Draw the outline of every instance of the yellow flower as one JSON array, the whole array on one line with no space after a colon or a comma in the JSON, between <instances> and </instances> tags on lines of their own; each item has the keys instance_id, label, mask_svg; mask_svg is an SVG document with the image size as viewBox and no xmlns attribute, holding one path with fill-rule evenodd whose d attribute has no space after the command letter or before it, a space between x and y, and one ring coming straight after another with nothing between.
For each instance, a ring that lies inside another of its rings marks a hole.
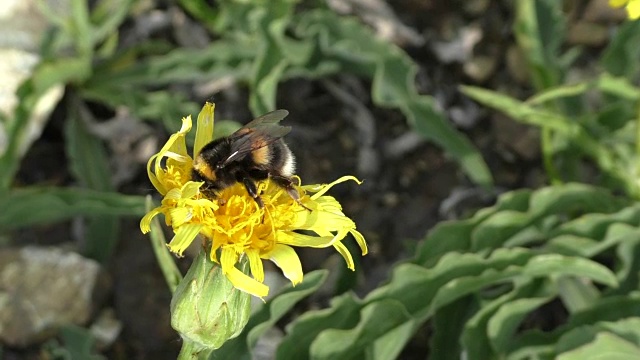
<instances>
[{"instance_id":1,"label":"yellow flower","mask_svg":"<svg viewBox=\"0 0 640 360\"><path fill-rule=\"evenodd\" d=\"M629 19L636 20L640 18L640 0L609 0L609 5L613 7L619 8L625 6Z\"/></svg>"},{"instance_id":2,"label":"yellow flower","mask_svg":"<svg viewBox=\"0 0 640 360\"><path fill-rule=\"evenodd\" d=\"M332 246L342 255L350 269L354 271L354 263L350 253L342 241L348 234L352 235L360 246L363 255L367 254L367 246L363 236L357 231L355 223L343 213L339 202L334 198L325 194L333 185L350 180L358 181L354 176L344 176L329 184L297 186L304 207L297 203L282 189L268 180L259 184L264 207L260 208L241 183L237 184L222 191L217 199L209 199L199 190L203 183L190 181L193 157L188 154L185 137L192 127L191 117L182 118L182 128L171 136L163 148L149 160L147 168L149 177L153 185L164 197L160 206L147 213L140 223L143 233L149 232L151 219L160 213L164 214L167 225L173 228L175 235L168 245L170 250L180 256L199 234L203 235L210 249L211 260L220 264L223 272L236 288L261 298L267 295L269 289L264 283L264 273L262 260L270 260L280 267L287 278L295 285L301 282L303 278L301 263L292 246L322 248ZM213 138L213 104L207 102L198 117L194 155ZM248 259L252 277L235 268L244 255Z\"/></svg>"}]
</instances>

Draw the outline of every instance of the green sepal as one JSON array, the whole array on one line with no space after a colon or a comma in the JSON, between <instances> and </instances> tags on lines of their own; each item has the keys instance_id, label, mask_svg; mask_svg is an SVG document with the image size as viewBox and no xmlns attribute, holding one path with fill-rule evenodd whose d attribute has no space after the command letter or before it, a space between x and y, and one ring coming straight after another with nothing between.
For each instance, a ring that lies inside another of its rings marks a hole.
<instances>
[{"instance_id":1,"label":"green sepal","mask_svg":"<svg viewBox=\"0 0 640 360\"><path fill-rule=\"evenodd\" d=\"M249 294L236 289L223 273L220 265L211 261L209 256L203 248L196 258L174 293L171 303L171 325L182 337L185 345L189 344L190 348L198 352L209 352L222 346L226 341L239 335L249 320L251 298ZM240 261L240 270L244 271L248 261Z\"/></svg>"}]
</instances>

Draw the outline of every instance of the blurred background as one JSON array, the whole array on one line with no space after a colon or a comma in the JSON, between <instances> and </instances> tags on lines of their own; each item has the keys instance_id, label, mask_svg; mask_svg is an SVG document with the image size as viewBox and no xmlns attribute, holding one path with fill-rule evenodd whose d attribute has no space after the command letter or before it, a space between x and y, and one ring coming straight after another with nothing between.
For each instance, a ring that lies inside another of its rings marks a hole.
<instances>
[{"instance_id":1,"label":"blurred background","mask_svg":"<svg viewBox=\"0 0 640 360\"><path fill-rule=\"evenodd\" d=\"M355 274L347 270L338 254L326 249L298 249L305 271L329 269L331 273L322 286L276 321L253 357L272 358L288 324L304 313L329 306L331 298L348 292L362 298L389 280L396 265L423 253L425 236L437 223L467 219L479 209L493 205L500 194L518 189L535 189L572 180L602 186L627 199L635 199L634 174L622 174L632 162L606 167L634 147L635 128L624 127L634 115L634 102L615 107L584 89L562 85L604 83L598 90L623 91L637 78L639 30L622 9L612 9L606 0L513 2L500 0L441 1L429 0L264 1L146 0L4 0L0 14L0 291L0 359L174 359L182 343L169 324L169 293L147 237L141 234L138 222L145 212L145 195L158 196L147 178L146 163L189 114L195 118L206 100L216 102L216 136L225 135L263 113L282 107L290 112L284 123L293 127L286 140L297 158L298 172L304 183L326 183L349 173L365 181L361 186L342 184L331 190L368 241L370 254L361 258L354 241L350 246L357 262ZM424 316L394 355L404 359L423 359L434 353L433 324ZM593 143L627 145L610 159L584 149L595 149L581 136L576 143L549 134L577 123L590 134L617 134L608 143L595 135ZM529 318L530 328L550 329L567 322L567 307L550 295L544 316ZM557 117L529 116L524 106L541 105ZM597 109L601 123L571 120ZM267 275L276 286L286 283L274 267ZM628 79L630 83L605 83L604 73ZM479 88L509 95L509 99L487 97ZM619 211L627 201L615 198L609 211ZM618 97L635 100L639 94L630 90ZM566 220L579 216L571 209L558 218ZM458 304L469 315L481 307ZM185 271L191 258L175 259ZM463 327L448 334L457 343ZM462 343L452 354L474 348ZM438 260L434 257L420 265L429 268ZM615 260L599 262L616 270ZM543 94L530 103L518 101ZM560 223L546 221L546 230ZM438 247L438 257L449 250Z\"/></svg>"}]
</instances>

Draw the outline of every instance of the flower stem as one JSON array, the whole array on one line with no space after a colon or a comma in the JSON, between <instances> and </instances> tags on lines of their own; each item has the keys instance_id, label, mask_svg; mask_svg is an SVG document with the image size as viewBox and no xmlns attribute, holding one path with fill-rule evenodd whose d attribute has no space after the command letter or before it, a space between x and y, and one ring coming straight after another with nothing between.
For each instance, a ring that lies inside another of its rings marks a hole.
<instances>
[{"instance_id":1,"label":"flower stem","mask_svg":"<svg viewBox=\"0 0 640 360\"><path fill-rule=\"evenodd\" d=\"M180 360L204 360L208 359L210 355L213 351L212 349L207 349L196 343L185 339L183 343L182 347L177 359Z\"/></svg>"}]
</instances>

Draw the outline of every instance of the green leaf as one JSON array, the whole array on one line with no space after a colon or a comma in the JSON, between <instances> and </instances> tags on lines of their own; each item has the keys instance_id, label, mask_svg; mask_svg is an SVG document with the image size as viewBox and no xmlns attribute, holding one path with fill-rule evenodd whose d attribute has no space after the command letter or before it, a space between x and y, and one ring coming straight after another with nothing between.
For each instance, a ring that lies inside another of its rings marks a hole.
<instances>
[{"instance_id":1,"label":"green leaf","mask_svg":"<svg viewBox=\"0 0 640 360\"><path fill-rule=\"evenodd\" d=\"M560 115L549 111L536 108L530 105L504 94L478 87L466 86L462 86L461 91L466 95L486 106L494 108L504 113L510 117L523 123L551 129L567 135L571 135L581 130L576 123L572 122Z\"/></svg>"},{"instance_id":2,"label":"green leaf","mask_svg":"<svg viewBox=\"0 0 640 360\"><path fill-rule=\"evenodd\" d=\"M12 190L0 197L0 208L6 209L0 213L0 232L34 225L47 224L70 219L76 216L105 215L132 216L140 217L145 214L144 198L140 196L131 196L108 192L102 192L84 189L72 188L40 187L32 187Z\"/></svg>"},{"instance_id":3,"label":"green leaf","mask_svg":"<svg viewBox=\"0 0 640 360\"><path fill-rule=\"evenodd\" d=\"M586 91L591 89L593 85L588 82L583 82L575 84L557 86L546 90L539 92L532 97L526 101L526 103L533 106L537 106L551 101L567 97L574 97L578 95L583 95Z\"/></svg>"},{"instance_id":4,"label":"green leaf","mask_svg":"<svg viewBox=\"0 0 640 360\"><path fill-rule=\"evenodd\" d=\"M86 126L81 117L87 116L88 111L78 99L74 98L68 104L70 115L65 123L65 138L66 152L69 159L71 171L82 184L90 189L107 192L115 190L111 182L111 175L107 153L101 141L87 131ZM119 221L117 217L105 215L89 217L87 229L85 236L87 240L83 250L84 254L101 262L106 261L114 250L119 236Z\"/></svg>"},{"instance_id":5,"label":"green leaf","mask_svg":"<svg viewBox=\"0 0 640 360\"><path fill-rule=\"evenodd\" d=\"M559 85L561 77L561 68L558 59L558 52L563 41L565 28L565 18L562 13L561 4L553 0L523 0L515 3L516 15L513 27L515 36L520 47L527 60L535 86L539 89L544 89L554 86Z\"/></svg>"},{"instance_id":6,"label":"green leaf","mask_svg":"<svg viewBox=\"0 0 640 360\"><path fill-rule=\"evenodd\" d=\"M630 79L635 78L640 68L638 64L638 59L640 56L640 49L633 45L640 42L640 23L633 21L627 21L620 25L617 32L605 50L601 58L601 65L610 73L615 76L619 76L623 78Z\"/></svg>"},{"instance_id":7,"label":"green leaf","mask_svg":"<svg viewBox=\"0 0 640 360\"><path fill-rule=\"evenodd\" d=\"M228 341L219 349L214 351L212 359L251 359L253 350L258 340L267 330L271 328L289 311L301 300L315 292L324 282L327 276L327 272L321 270L305 274L303 282L295 287L290 285L260 308L260 310L253 314L241 334L237 337Z\"/></svg>"},{"instance_id":8,"label":"green leaf","mask_svg":"<svg viewBox=\"0 0 640 360\"><path fill-rule=\"evenodd\" d=\"M376 339L373 347L367 348L367 358L374 360L382 360L398 358L404 347L411 339L416 330L417 322L415 319L411 318L410 320L401 325L396 327L380 337L381 338Z\"/></svg>"},{"instance_id":9,"label":"green leaf","mask_svg":"<svg viewBox=\"0 0 640 360\"><path fill-rule=\"evenodd\" d=\"M460 341L465 324L477 309L477 303L470 297L464 297L440 308L433 316L433 321L434 333L430 341L430 348L434 350L430 355L430 359L435 360L459 360L463 349Z\"/></svg>"},{"instance_id":10,"label":"green leaf","mask_svg":"<svg viewBox=\"0 0 640 360\"><path fill-rule=\"evenodd\" d=\"M461 339L465 352L468 356L469 360L481 360L491 358L496 356L492 356L493 351L487 331L488 324L490 320L498 310L513 300L522 297L535 296L534 292L536 288L535 284L529 283L520 283L510 291L487 302L481 307L475 313L465 324Z\"/></svg>"},{"instance_id":11,"label":"green leaf","mask_svg":"<svg viewBox=\"0 0 640 360\"><path fill-rule=\"evenodd\" d=\"M556 347L558 353L566 352L577 348L593 341L597 334L601 332L610 332L636 344L640 343L640 318L636 317L632 317L613 322L598 322L592 325L579 326L572 328L562 335L557 342Z\"/></svg>"},{"instance_id":12,"label":"green leaf","mask_svg":"<svg viewBox=\"0 0 640 360\"><path fill-rule=\"evenodd\" d=\"M75 177L82 185L95 190L104 191L110 191L114 190L111 180L111 172L109 169L109 160L105 149L101 141L87 131L85 124L80 117L83 110L87 111L82 104L77 101L68 105L72 112L65 122L65 145L71 171Z\"/></svg>"},{"instance_id":13,"label":"green leaf","mask_svg":"<svg viewBox=\"0 0 640 360\"><path fill-rule=\"evenodd\" d=\"M431 309L435 311L442 306L462 297L477 292L488 286L502 283L508 280L515 281L521 278L556 277L561 275L566 276L574 276L592 280L613 287L617 286L617 280L614 274L607 268L593 261L581 258L567 257L556 254L534 256L528 259L526 264L522 265L516 263L503 269L498 266L499 262L493 264L481 273L477 275L460 276L452 280L448 281L446 285L439 289L431 304ZM503 260L511 252L504 252L500 249L494 253L495 259Z\"/></svg>"},{"instance_id":14,"label":"green leaf","mask_svg":"<svg viewBox=\"0 0 640 360\"><path fill-rule=\"evenodd\" d=\"M628 236L624 236L620 237L620 244L617 249L616 253L619 260L618 278L621 279L621 284L618 289L613 289L610 293L610 295L622 295L637 290L640 283L640 238L639 234L640 230L636 229Z\"/></svg>"},{"instance_id":15,"label":"green leaf","mask_svg":"<svg viewBox=\"0 0 640 360\"><path fill-rule=\"evenodd\" d=\"M531 224L534 218L531 214L506 210L495 213L477 226L471 234L471 249L477 251L483 249L500 247L510 238L526 228Z\"/></svg>"},{"instance_id":16,"label":"green leaf","mask_svg":"<svg viewBox=\"0 0 640 360\"><path fill-rule=\"evenodd\" d=\"M134 3L134 0L102 0L94 4L92 13L91 14L91 21L94 25L92 32L92 42L95 44L100 43L114 34L117 34L118 29L124 22Z\"/></svg>"},{"instance_id":17,"label":"green leaf","mask_svg":"<svg viewBox=\"0 0 640 360\"><path fill-rule=\"evenodd\" d=\"M523 269L523 274L529 276L537 277L541 276L560 275L569 275L592 280L611 287L616 287L618 282L614 274L606 267L591 260L577 257L569 257L556 254L548 254L534 257Z\"/></svg>"},{"instance_id":18,"label":"green leaf","mask_svg":"<svg viewBox=\"0 0 640 360\"><path fill-rule=\"evenodd\" d=\"M370 346L373 342L382 337L388 332L410 320L410 316L402 304L393 300L382 300L367 305L360 311L360 319L356 327L349 329L328 329L320 333L311 345L310 350L311 357L314 359L337 359L362 358L362 354L367 346Z\"/></svg>"},{"instance_id":19,"label":"green leaf","mask_svg":"<svg viewBox=\"0 0 640 360\"><path fill-rule=\"evenodd\" d=\"M529 201L532 191L527 189L523 189L506 193L500 196L495 206L478 211L471 219L459 221L442 222L437 224L420 246L418 250L416 259L413 261L417 264L420 264L426 267L431 267L445 254L451 252L462 252L471 251L471 235L474 228L488 218L500 211L507 211L511 210L526 211L529 205Z\"/></svg>"},{"instance_id":20,"label":"green leaf","mask_svg":"<svg viewBox=\"0 0 640 360\"><path fill-rule=\"evenodd\" d=\"M287 335L278 348L276 354L276 359L297 359L301 360L309 358L309 348L318 335L326 329L347 329L352 328L358 324L361 302L353 297L353 295L347 293L332 300L330 308L316 311L309 311L301 315L293 322L287 326Z\"/></svg>"},{"instance_id":21,"label":"green leaf","mask_svg":"<svg viewBox=\"0 0 640 360\"><path fill-rule=\"evenodd\" d=\"M71 0L71 15L69 27L70 32L74 39L76 49L81 56L87 58L91 58L93 47L93 30L90 22L88 4L82 0Z\"/></svg>"},{"instance_id":22,"label":"green leaf","mask_svg":"<svg viewBox=\"0 0 640 360\"><path fill-rule=\"evenodd\" d=\"M600 297L600 293L596 286L590 282L585 282L582 278L568 277L560 277L558 280L558 284L560 297L565 307L569 313L574 313L586 309L595 304Z\"/></svg>"},{"instance_id":23,"label":"green leaf","mask_svg":"<svg viewBox=\"0 0 640 360\"><path fill-rule=\"evenodd\" d=\"M620 77L616 77L608 73L604 73L599 76L597 82L598 88L602 91L606 93L620 97L627 100L636 101L640 98L640 89L632 84L627 77L622 76Z\"/></svg>"},{"instance_id":24,"label":"green leaf","mask_svg":"<svg viewBox=\"0 0 640 360\"><path fill-rule=\"evenodd\" d=\"M640 347L616 335L606 332L598 333L594 341L577 349L560 354L557 358L559 360L622 360L636 359L640 358Z\"/></svg>"},{"instance_id":25,"label":"green leaf","mask_svg":"<svg viewBox=\"0 0 640 360\"><path fill-rule=\"evenodd\" d=\"M516 299L501 306L489 320L487 326L487 334L492 347L497 353L505 353L509 346L513 335L515 334L523 319L533 311L551 300L551 296L544 296L546 297L524 298Z\"/></svg>"},{"instance_id":26,"label":"green leaf","mask_svg":"<svg viewBox=\"0 0 640 360\"><path fill-rule=\"evenodd\" d=\"M70 359L102 360L104 357L96 353L95 344L95 340L89 331L74 325L65 325L60 330L60 336L64 347L59 348L55 351L60 355L65 354Z\"/></svg>"},{"instance_id":27,"label":"green leaf","mask_svg":"<svg viewBox=\"0 0 640 360\"><path fill-rule=\"evenodd\" d=\"M605 297L592 306L574 314L570 321L569 326L572 327L590 324L600 321L617 321L623 318L637 316L640 312L640 294L636 292L632 292L622 295Z\"/></svg>"},{"instance_id":28,"label":"green leaf","mask_svg":"<svg viewBox=\"0 0 640 360\"><path fill-rule=\"evenodd\" d=\"M494 279L504 280L508 275L502 274L499 270L509 267L515 268L524 265L533 255L529 250L517 248L513 249L503 249L495 250L489 258L482 254L466 254L450 253L444 256L440 260L433 268L427 269L411 264L401 264L394 269L392 277L389 283L371 292L365 299L368 302L386 298L391 298L399 301L415 316L426 319L441 307L466 295L482 287L476 283L482 276L488 284Z\"/></svg>"}]
</instances>

